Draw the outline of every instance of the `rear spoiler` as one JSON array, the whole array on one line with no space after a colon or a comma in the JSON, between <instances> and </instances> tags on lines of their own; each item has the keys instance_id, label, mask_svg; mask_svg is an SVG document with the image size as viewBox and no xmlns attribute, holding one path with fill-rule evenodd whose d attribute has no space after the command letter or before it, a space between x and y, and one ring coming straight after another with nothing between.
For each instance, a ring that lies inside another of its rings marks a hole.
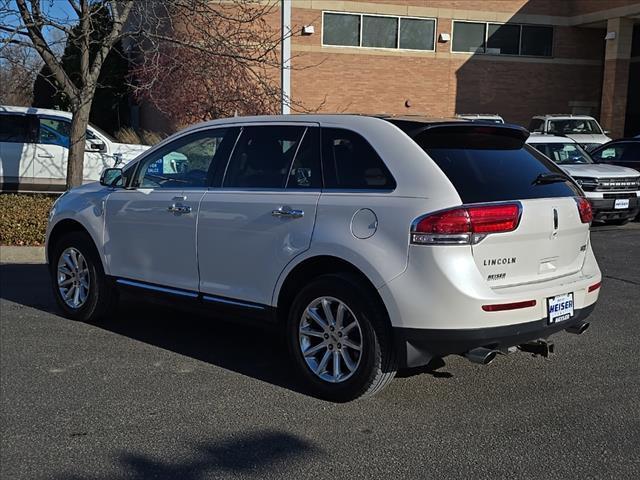
<instances>
[{"instance_id":1,"label":"rear spoiler","mask_svg":"<svg viewBox=\"0 0 640 480\"><path fill-rule=\"evenodd\" d=\"M474 122L445 122L432 124L408 121L395 121L392 119L388 120L401 129L423 148L459 148L482 149L521 149L530 135L528 130L520 126L511 124L482 124Z\"/></svg>"}]
</instances>

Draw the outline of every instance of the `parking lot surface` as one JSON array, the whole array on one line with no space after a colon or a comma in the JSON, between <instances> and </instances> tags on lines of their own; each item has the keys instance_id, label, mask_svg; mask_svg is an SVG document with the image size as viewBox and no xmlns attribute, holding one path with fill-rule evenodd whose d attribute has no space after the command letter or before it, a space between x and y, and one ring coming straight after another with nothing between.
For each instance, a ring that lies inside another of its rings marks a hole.
<instances>
[{"instance_id":1,"label":"parking lot surface","mask_svg":"<svg viewBox=\"0 0 640 480\"><path fill-rule=\"evenodd\" d=\"M592 232L592 241L605 279L590 329L582 337L562 333L554 337L557 353L549 359L533 358L523 352L501 357L485 368L456 357L435 372L401 376L375 398L347 404L332 404L306 396L293 376L278 336L257 328L128 300L109 324L94 325L70 321L59 316L51 294L45 265L0 265L0 392L1 396L0 477L8 479L118 479L171 478L186 480L206 478L528 478L551 479L586 478L640 479L640 223L619 227L599 227Z\"/></svg>"}]
</instances>

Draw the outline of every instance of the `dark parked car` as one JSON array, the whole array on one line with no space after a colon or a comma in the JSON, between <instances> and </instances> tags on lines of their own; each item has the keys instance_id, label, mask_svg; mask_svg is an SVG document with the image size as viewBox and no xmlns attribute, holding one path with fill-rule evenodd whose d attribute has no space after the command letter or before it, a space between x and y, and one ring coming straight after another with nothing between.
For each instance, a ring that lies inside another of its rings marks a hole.
<instances>
[{"instance_id":1,"label":"dark parked car","mask_svg":"<svg viewBox=\"0 0 640 480\"><path fill-rule=\"evenodd\" d=\"M640 171L640 138L630 138L611 141L595 149L590 153L593 159L598 163L604 163L628 167Z\"/></svg>"}]
</instances>

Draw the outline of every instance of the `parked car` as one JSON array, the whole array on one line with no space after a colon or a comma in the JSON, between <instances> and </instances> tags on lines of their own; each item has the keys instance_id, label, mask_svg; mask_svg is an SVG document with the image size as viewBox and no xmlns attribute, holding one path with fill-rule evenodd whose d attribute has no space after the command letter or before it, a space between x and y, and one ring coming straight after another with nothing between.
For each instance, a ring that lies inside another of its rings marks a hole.
<instances>
[{"instance_id":1,"label":"parked car","mask_svg":"<svg viewBox=\"0 0 640 480\"><path fill-rule=\"evenodd\" d=\"M66 315L77 320L108 319L121 288L182 301L227 313L227 318L248 317L282 327L293 365L312 392L330 400L345 401L373 394L385 386L399 368L419 366L448 355L461 355L483 365L516 346L529 352L549 354L546 338L557 331L583 332L598 297L601 275L589 241L591 207L578 186L551 161L524 143L529 133L522 127L457 121L430 121L416 117L380 117L349 115L296 115L234 118L200 124L173 135L122 169L106 169L100 181L70 191L57 200L49 217L46 251L56 300ZM188 158L185 169L165 171L165 158L179 153Z\"/></svg>"},{"instance_id":2,"label":"parked car","mask_svg":"<svg viewBox=\"0 0 640 480\"><path fill-rule=\"evenodd\" d=\"M614 165L631 168L640 172L640 139L632 138L630 139L622 139L609 142L594 150L591 154L595 161L599 163Z\"/></svg>"},{"instance_id":3,"label":"parked car","mask_svg":"<svg viewBox=\"0 0 640 480\"><path fill-rule=\"evenodd\" d=\"M589 154L578 144L569 138L547 135L531 134L527 142L552 160L577 181L584 191L592 206L594 213L594 220L620 224L626 223L635 217L640 211L640 173L633 169L619 166L595 163Z\"/></svg>"},{"instance_id":4,"label":"parked car","mask_svg":"<svg viewBox=\"0 0 640 480\"><path fill-rule=\"evenodd\" d=\"M455 116L458 118L474 121L477 122L481 122L501 124L505 123L503 118L499 115L495 114L459 114Z\"/></svg>"},{"instance_id":5,"label":"parked car","mask_svg":"<svg viewBox=\"0 0 640 480\"><path fill-rule=\"evenodd\" d=\"M64 191L66 182L70 127L72 116L70 112L22 107L0 106L0 191ZM83 176L86 181L98 181L104 168L125 164L150 147L144 145L121 144L117 142L107 134L90 124L86 133L86 145Z\"/></svg>"},{"instance_id":6,"label":"parked car","mask_svg":"<svg viewBox=\"0 0 640 480\"><path fill-rule=\"evenodd\" d=\"M589 151L611 140L603 130L597 121L593 117L584 115L557 114L534 116L531 121L529 127L530 132L546 134L566 136L571 138L577 142Z\"/></svg>"}]
</instances>

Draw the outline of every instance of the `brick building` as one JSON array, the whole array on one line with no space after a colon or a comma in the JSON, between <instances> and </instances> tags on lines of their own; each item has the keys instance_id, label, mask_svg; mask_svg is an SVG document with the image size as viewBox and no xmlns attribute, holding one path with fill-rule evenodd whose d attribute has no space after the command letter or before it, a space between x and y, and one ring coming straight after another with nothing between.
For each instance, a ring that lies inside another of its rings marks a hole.
<instances>
[{"instance_id":1,"label":"brick building","mask_svg":"<svg viewBox=\"0 0 640 480\"><path fill-rule=\"evenodd\" d=\"M462 113L499 113L508 121L527 126L532 115L550 113L593 114L614 137L640 134L640 0L364 0L360 1L310 0L290 0L292 30L298 32L291 40L290 96L308 108L325 112L406 113L441 117ZM141 127L151 129L168 129L155 110L142 108ZM270 23L280 29L280 16L275 11Z\"/></svg>"},{"instance_id":2,"label":"brick building","mask_svg":"<svg viewBox=\"0 0 640 480\"><path fill-rule=\"evenodd\" d=\"M640 1L623 0L378 0L354 1L292 0L291 20L294 26L313 26L313 33L297 35L292 39L291 97L311 107L322 105L321 111L419 113L434 116L450 116L456 113L500 113L508 121L527 125L532 115L548 113L583 113L595 115L615 137L640 132Z\"/></svg>"}]
</instances>

